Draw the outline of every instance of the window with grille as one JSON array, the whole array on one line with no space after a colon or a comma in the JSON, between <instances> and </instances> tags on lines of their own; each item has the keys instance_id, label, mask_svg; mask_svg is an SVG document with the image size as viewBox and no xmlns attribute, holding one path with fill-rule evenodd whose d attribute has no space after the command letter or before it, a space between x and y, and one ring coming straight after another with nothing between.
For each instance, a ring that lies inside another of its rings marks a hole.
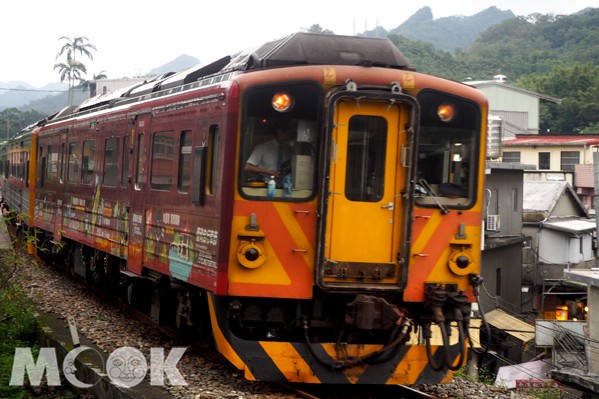
<instances>
[{"instance_id":1,"label":"window with grille","mask_svg":"<svg viewBox=\"0 0 599 399\"><path fill-rule=\"evenodd\" d=\"M575 165L580 163L580 155L579 151L561 151L560 168L563 171L575 171Z\"/></svg>"},{"instance_id":2,"label":"window with grille","mask_svg":"<svg viewBox=\"0 0 599 399\"><path fill-rule=\"evenodd\" d=\"M508 163L520 163L521 161L521 153L518 151L507 151L503 152L502 157L503 162Z\"/></svg>"}]
</instances>

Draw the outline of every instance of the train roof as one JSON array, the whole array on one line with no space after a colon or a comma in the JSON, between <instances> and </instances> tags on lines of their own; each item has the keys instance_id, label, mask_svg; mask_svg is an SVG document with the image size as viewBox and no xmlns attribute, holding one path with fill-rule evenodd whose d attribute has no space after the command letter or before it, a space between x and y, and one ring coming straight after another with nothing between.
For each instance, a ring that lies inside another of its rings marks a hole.
<instances>
[{"instance_id":1,"label":"train roof","mask_svg":"<svg viewBox=\"0 0 599 399\"><path fill-rule=\"evenodd\" d=\"M200 81L210 82L208 78L254 70L299 65L360 65L413 70L408 60L389 39L298 32L280 39L274 40L249 49L233 57L228 56L174 73L170 72L112 93L99 95L89 99L68 112L61 112L44 119L44 123L64 117L70 114L91 112L102 107L111 107L119 103L133 99L153 97L163 91L168 94L174 90L181 91L187 88L197 87L196 83Z\"/></svg>"},{"instance_id":2,"label":"train roof","mask_svg":"<svg viewBox=\"0 0 599 399\"><path fill-rule=\"evenodd\" d=\"M388 39L307 33L299 32L278 40L272 41L246 51L235 58L223 69L228 70L245 70L297 65L353 65L376 66L403 69L412 69L407 59L395 45Z\"/></svg>"}]
</instances>

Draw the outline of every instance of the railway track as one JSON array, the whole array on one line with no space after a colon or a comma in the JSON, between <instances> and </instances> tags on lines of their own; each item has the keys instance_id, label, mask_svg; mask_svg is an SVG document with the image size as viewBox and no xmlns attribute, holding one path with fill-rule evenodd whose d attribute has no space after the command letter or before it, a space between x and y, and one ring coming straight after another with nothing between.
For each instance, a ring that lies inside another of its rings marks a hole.
<instances>
[{"instance_id":1,"label":"railway track","mask_svg":"<svg viewBox=\"0 0 599 399\"><path fill-rule=\"evenodd\" d=\"M438 399L438 397L407 386L399 385L379 386L375 387L355 386L330 387L314 386L305 386L299 387L291 386L284 384L283 387L293 392L302 398L309 399L329 399L352 398L359 398L363 399L367 398L376 399L397 399L402 398L409 399Z\"/></svg>"}]
</instances>

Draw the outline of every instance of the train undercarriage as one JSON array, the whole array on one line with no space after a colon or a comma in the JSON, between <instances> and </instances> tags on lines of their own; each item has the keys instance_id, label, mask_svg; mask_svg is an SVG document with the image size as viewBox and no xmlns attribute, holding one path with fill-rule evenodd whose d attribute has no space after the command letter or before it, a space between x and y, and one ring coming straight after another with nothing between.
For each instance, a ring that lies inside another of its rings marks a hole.
<instances>
[{"instance_id":1,"label":"train undercarriage","mask_svg":"<svg viewBox=\"0 0 599 399\"><path fill-rule=\"evenodd\" d=\"M69 240L58 242L40 236L38 256L48 263L62 266L73 276L103 289L113 299L117 298L150 317L154 322L181 330L198 339L214 344L216 330L238 351L258 343L282 343L304 348L305 352L301 357L308 357L311 369L317 366L330 370L345 370L360 366L399 362L409 347L426 348L426 357L433 373L459 369L465 360L470 308L465 296L451 287L432 285L427 287L427 303L402 303L400 294L380 296L372 294L330 294L315 288L313 300L298 300L245 297L218 297L199 288L149 269L140 276L127 271L125 260ZM440 331L444 345L431 345L430 341L434 327ZM458 345L448 345L452 329L459 334ZM254 376L258 379L271 378L271 374Z\"/></svg>"}]
</instances>

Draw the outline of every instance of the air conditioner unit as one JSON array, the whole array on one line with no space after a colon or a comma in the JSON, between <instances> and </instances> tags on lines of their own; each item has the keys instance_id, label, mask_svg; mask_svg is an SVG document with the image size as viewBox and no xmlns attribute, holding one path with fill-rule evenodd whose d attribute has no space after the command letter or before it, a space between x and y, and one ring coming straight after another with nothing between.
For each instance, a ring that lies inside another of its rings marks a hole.
<instances>
[{"instance_id":1,"label":"air conditioner unit","mask_svg":"<svg viewBox=\"0 0 599 399\"><path fill-rule=\"evenodd\" d=\"M486 222L486 230L489 231L499 231L500 229L500 215L487 215Z\"/></svg>"}]
</instances>

